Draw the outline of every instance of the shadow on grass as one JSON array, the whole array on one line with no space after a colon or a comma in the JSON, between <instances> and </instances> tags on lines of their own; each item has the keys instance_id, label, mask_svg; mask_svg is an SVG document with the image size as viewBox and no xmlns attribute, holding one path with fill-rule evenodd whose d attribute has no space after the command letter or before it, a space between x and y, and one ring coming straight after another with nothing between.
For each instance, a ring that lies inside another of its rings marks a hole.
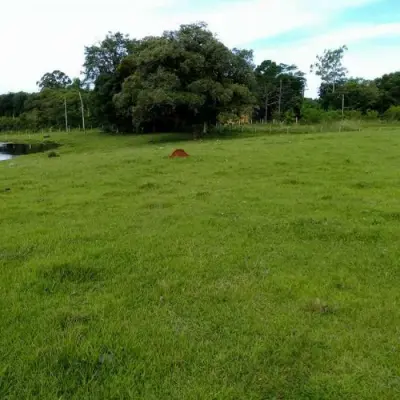
<instances>
[{"instance_id":1,"label":"shadow on grass","mask_svg":"<svg viewBox=\"0 0 400 400\"><path fill-rule=\"evenodd\" d=\"M203 141L219 139L220 140L229 139L240 139L253 137L298 134L314 134L323 133L346 132L359 131L369 126L362 126L358 123L353 121L342 121L328 124L314 125L305 125L297 124L293 125L277 124L263 124L243 125L218 127L214 128L206 135L196 134L189 132L135 134L119 133L112 133L113 136L128 136L133 135L141 139L142 144L155 144L157 145L169 143L175 143L188 141Z\"/></svg>"},{"instance_id":2,"label":"shadow on grass","mask_svg":"<svg viewBox=\"0 0 400 400\"><path fill-rule=\"evenodd\" d=\"M211 132L207 135L195 137L192 133L165 133L132 135L138 139L138 144L145 145L160 145L177 143L188 142L198 142L214 140L237 139L242 139L252 137L261 136L265 136L268 134L266 133L237 132L236 131L232 132L224 132L223 134L215 132ZM119 134L119 136L127 137L127 134ZM115 133L113 136L117 136Z\"/></svg>"}]
</instances>

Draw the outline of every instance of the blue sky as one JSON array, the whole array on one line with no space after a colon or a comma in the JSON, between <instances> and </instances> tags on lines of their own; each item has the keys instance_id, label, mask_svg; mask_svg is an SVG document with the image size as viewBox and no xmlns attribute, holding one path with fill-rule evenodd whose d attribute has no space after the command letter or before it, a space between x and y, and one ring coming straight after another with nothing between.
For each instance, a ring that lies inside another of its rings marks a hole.
<instances>
[{"instance_id":1,"label":"blue sky","mask_svg":"<svg viewBox=\"0 0 400 400\"><path fill-rule=\"evenodd\" d=\"M59 68L72 77L80 76L84 47L102 39L108 31L121 31L135 37L161 33L166 29L175 29L182 23L205 21L213 31L230 47L254 48L256 63L266 59L297 65L306 73L317 55L325 49L347 44L349 48L344 61L351 75L371 78L400 69L400 0L189 0L34 0L14 0L3 7L0 16L1 59L0 68L0 92L23 90L31 91L36 90L36 81L45 73ZM315 76L309 75L308 95L315 97L319 83Z\"/></svg>"}]
</instances>

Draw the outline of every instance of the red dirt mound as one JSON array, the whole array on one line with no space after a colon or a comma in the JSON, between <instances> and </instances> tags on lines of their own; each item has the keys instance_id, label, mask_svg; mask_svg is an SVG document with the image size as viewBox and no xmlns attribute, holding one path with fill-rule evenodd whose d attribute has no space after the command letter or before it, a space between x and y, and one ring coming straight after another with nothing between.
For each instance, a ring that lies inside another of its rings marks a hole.
<instances>
[{"instance_id":1,"label":"red dirt mound","mask_svg":"<svg viewBox=\"0 0 400 400\"><path fill-rule=\"evenodd\" d=\"M189 153L188 155L183 149L177 149L168 157L173 158L178 158L176 157L184 158L189 157Z\"/></svg>"}]
</instances>

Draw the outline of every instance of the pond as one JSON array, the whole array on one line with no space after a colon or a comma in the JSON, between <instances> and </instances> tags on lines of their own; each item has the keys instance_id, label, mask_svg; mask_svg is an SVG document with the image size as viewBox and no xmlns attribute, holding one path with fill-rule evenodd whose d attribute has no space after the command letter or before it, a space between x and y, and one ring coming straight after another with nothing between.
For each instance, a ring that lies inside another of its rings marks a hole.
<instances>
[{"instance_id":1,"label":"pond","mask_svg":"<svg viewBox=\"0 0 400 400\"><path fill-rule=\"evenodd\" d=\"M45 142L29 144L19 143L4 142L0 142L0 162L5 161L17 156L41 152L56 148L59 146L57 143L47 141Z\"/></svg>"},{"instance_id":2,"label":"pond","mask_svg":"<svg viewBox=\"0 0 400 400\"><path fill-rule=\"evenodd\" d=\"M8 160L14 157L12 155L0 152L0 161L3 161Z\"/></svg>"}]
</instances>

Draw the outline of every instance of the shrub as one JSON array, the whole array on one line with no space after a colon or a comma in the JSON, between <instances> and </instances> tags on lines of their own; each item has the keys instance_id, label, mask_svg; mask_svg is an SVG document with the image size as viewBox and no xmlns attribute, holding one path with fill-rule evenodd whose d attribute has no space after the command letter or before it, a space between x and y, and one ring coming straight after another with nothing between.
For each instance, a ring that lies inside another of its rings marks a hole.
<instances>
[{"instance_id":1,"label":"shrub","mask_svg":"<svg viewBox=\"0 0 400 400\"><path fill-rule=\"evenodd\" d=\"M296 117L293 111L286 111L284 115L284 122L287 124L292 124L296 122Z\"/></svg>"},{"instance_id":2,"label":"shrub","mask_svg":"<svg viewBox=\"0 0 400 400\"><path fill-rule=\"evenodd\" d=\"M302 113L301 122L307 124L314 124L319 123L322 121L322 117L323 111L317 108L308 107L304 107L301 112Z\"/></svg>"},{"instance_id":3,"label":"shrub","mask_svg":"<svg viewBox=\"0 0 400 400\"><path fill-rule=\"evenodd\" d=\"M362 114L361 111L355 110L347 110L349 111L345 111L344 115L346 119L353 120L360 120L362 118Z\"/></svg>"},{"instance_id":4,"label":"shrub","mask_svg":"<svg viewBox=\"0 0 400 400\"><path fill-rule=\"evenodd\" d=\"M379 118L379 114L378 111L372 110L368 110L365 115L364 118L364 119L371 120L377 120Z\"/></svg>"},{"instance_id":5,"label":"shrub","mask_svg":"<svg viewBox=\"0 0 400 400\"><path fill-rule=\"evenodd\" d=\"M341 111L335 110L331 110L322 113L322 120L325 122L331 122L338 121L342 119L342 115Z\"/></svg>"},{"instance_id":6,"label":"shrub","mask_svg":"<svg viewBox=\"0 0 400 400\"><path fill-rule=\"evenodd\" d=\"M400 106L391 106L385 113L384 115L385 119L389 120L390 121L400 121Z\"/></svg>"}]
</instances>

